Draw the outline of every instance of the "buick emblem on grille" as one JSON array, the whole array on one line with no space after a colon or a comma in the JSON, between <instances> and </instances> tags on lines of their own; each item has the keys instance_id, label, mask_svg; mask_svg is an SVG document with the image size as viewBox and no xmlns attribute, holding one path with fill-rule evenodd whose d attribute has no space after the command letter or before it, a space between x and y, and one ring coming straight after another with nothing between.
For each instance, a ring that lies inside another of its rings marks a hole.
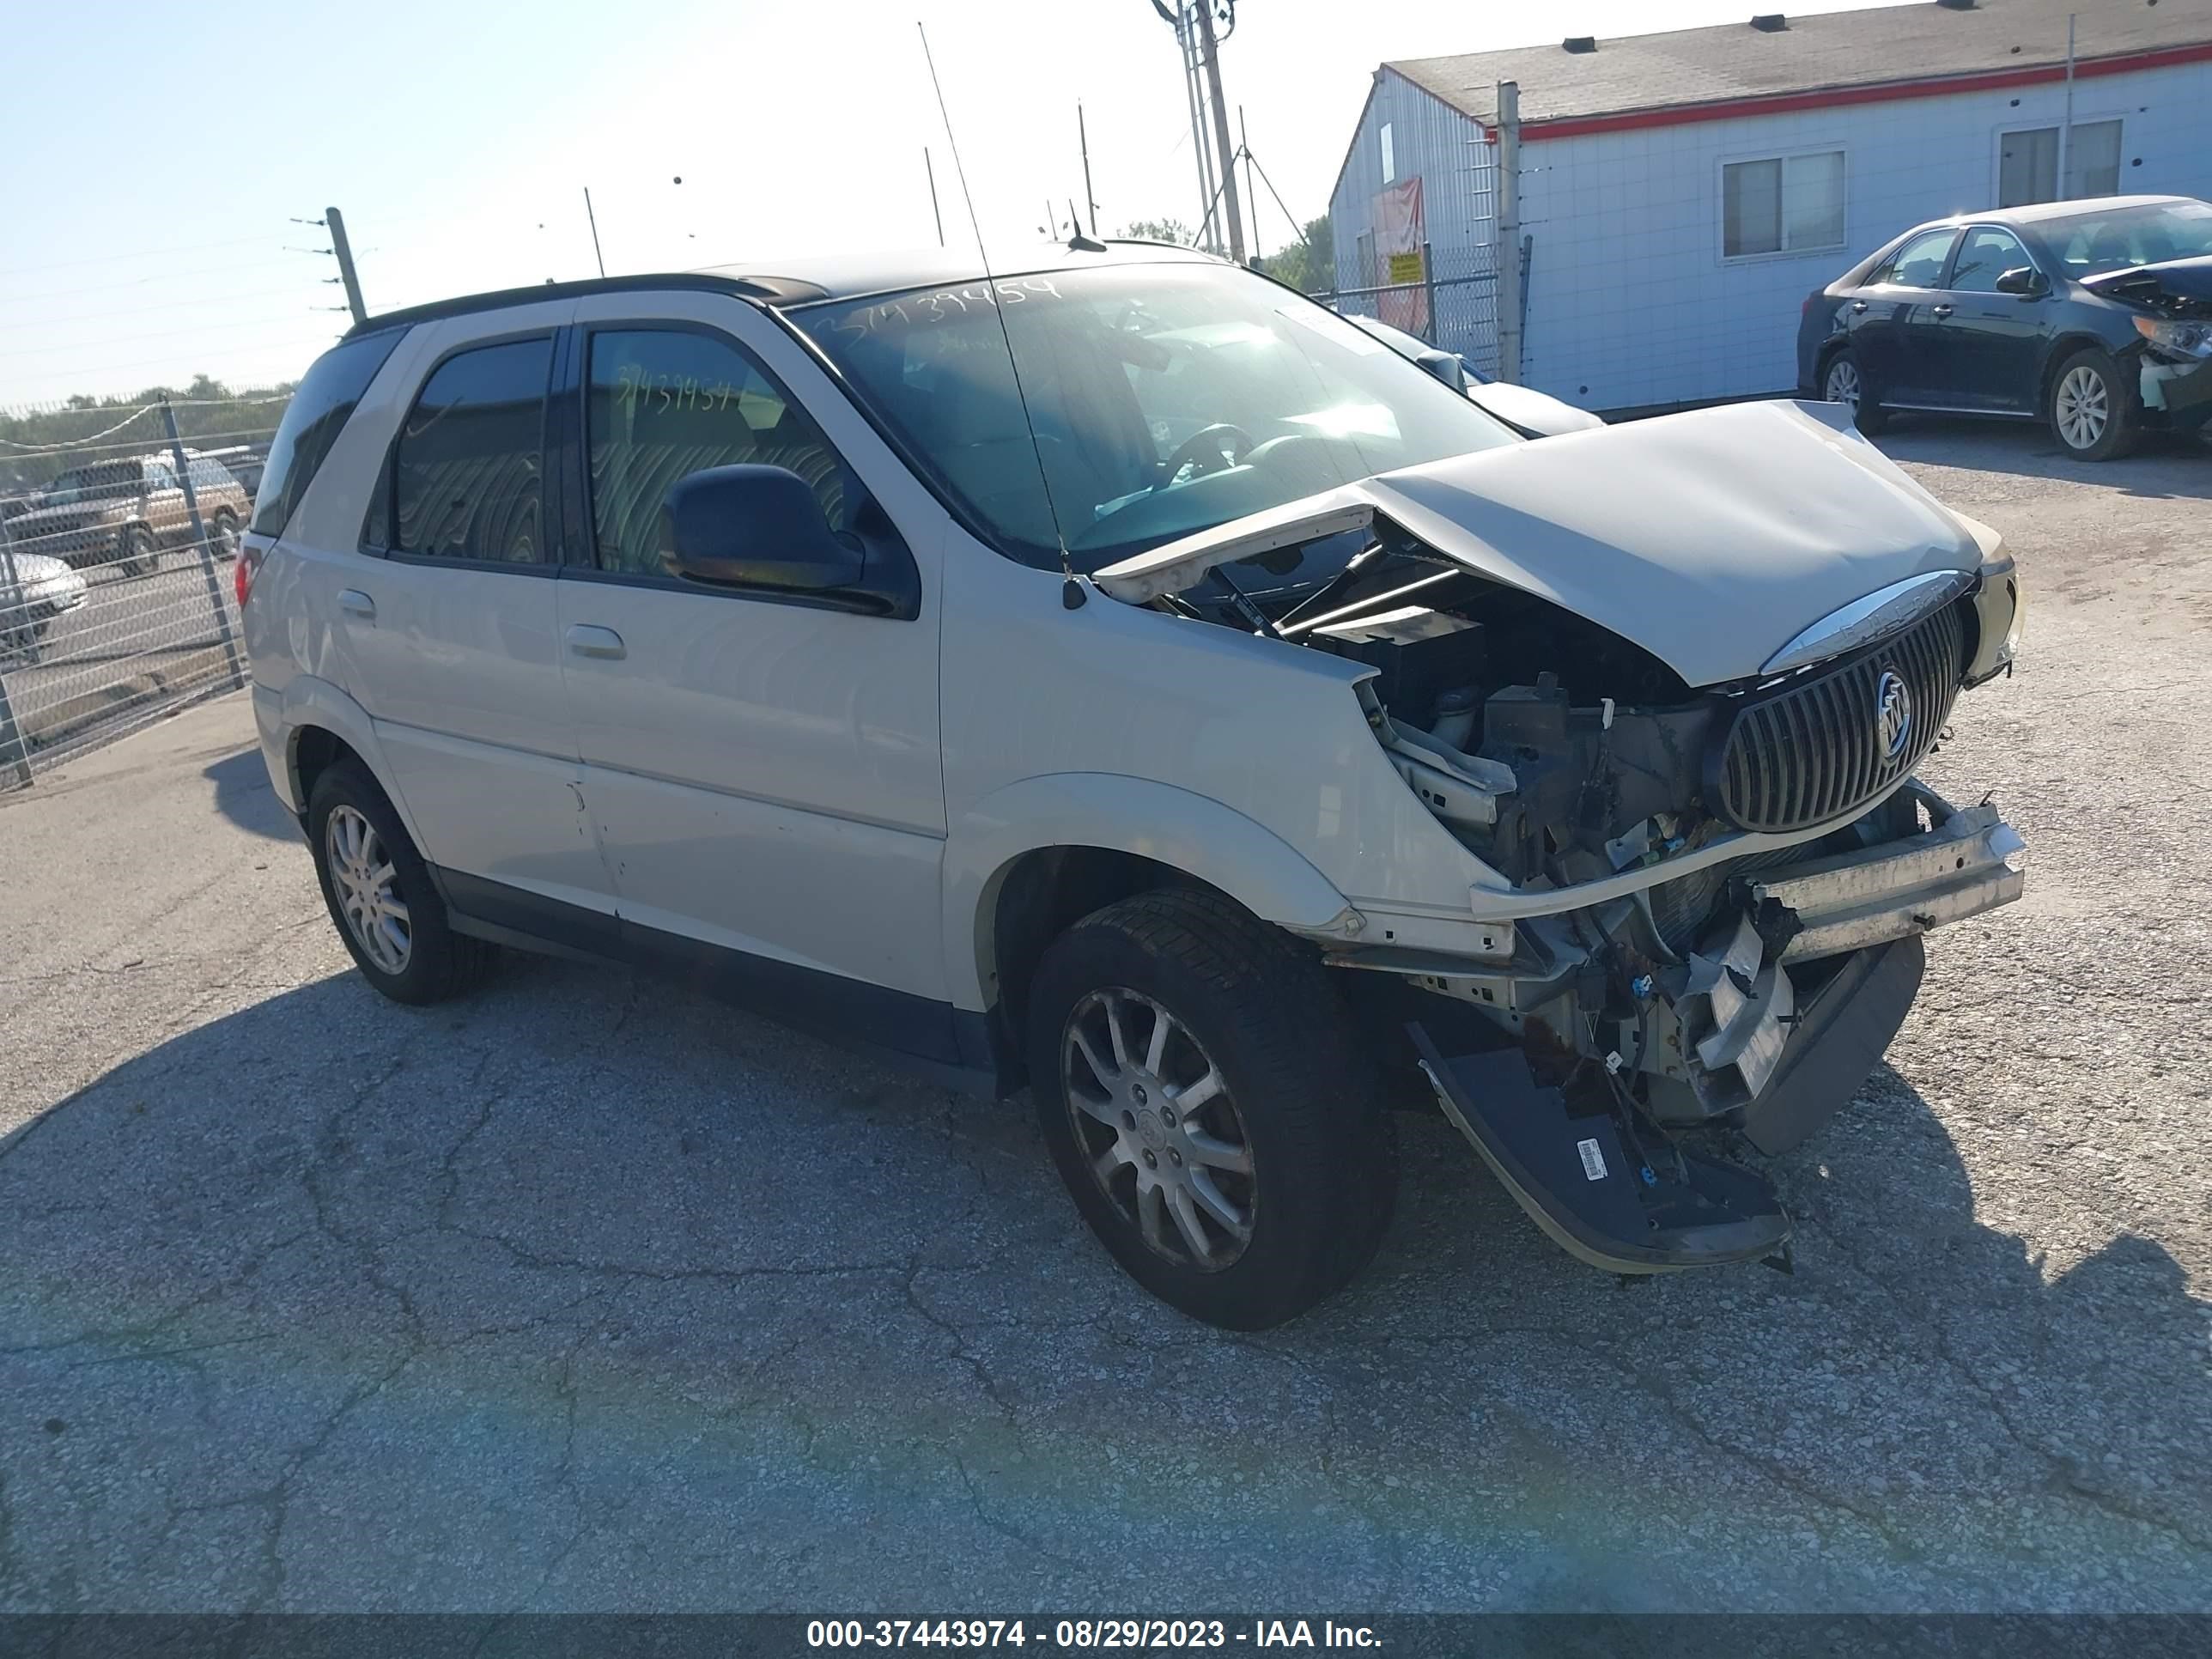
<instances>
[{"instance_id":1,"label":"buick emblem on grille","mask_svg":"<svg viewBox=\"0 0 2212 1659\"><path fill-rule=\"evenodd\" d=\"M1894 761L1904 753L1911 739L1913 717L1912 698L1905 680L1894 671L1884 671L1878 683L1876 692L1876 716L1878 734L1886 759Z\"/></svg>"}]
</instances>

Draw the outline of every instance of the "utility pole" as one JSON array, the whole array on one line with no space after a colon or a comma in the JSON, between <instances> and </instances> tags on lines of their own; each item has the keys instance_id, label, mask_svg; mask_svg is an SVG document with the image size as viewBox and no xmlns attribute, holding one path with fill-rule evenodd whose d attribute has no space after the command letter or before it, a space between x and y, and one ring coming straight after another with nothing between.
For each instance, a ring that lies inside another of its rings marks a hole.
<instances>
[{"instance_id":1,"label":"utility pole","mask_svg":"<svg viewBox=\"0 0 2212 1659\"><path fill-rule=\"evenodd\" d=\"M1253 171L1254 165L1249 143L1249 130L1246 125L1243 107L1240 103L1238 109L1238 129L1239 151L1245 165L1245 195L1251 217L1252 244L1251 250L1253 261L1256 264L1261 256L1261 238L1257 211L1258 198Z\"/></svg>"},{"instance_id":2,"label":"utility pole","mask_svg":"<svg viewBox=\"0 0 2212 1659\"><path fill-rule=\"evenodd\" d=\"M1497 109L1493 252L1497 269L1498 380L1515 386L1521 382L1522 294L1517 173L1520 128L1517 82L1505 81L1496 87Z\"/></svg>"},{"instance_id":3,"label":"utility pole","mask_svg":"<svg viewBox=\"0 0 2212 1659\"><path fill-rule=\"evenodd\" d=\"M1082 105L1079 100L1077 106L1079 123L1079 136L1085 189L1085 200L1088 210L1091 235L1095 239L1097 234L1097 214L1088 153L1086 129Z\"/></svg>"},{"instance_id":4,"label":"utility pole","mask_svg":"<svg viewBox=\"0 0 2212 1659\"><path fill-rule=\"evenodd\" d=\"M2075 94L2076 15L2069 14L2068 21L2069 37L2065 67L2063 119L2059 130L2055 185L2055 198L2063 200L2071 197L2069 178Z\"/></svg>"},{"instance_id":5,"label":"utility pole","mask_svg":"<svg viewBox=\"0 0 2212 1659\"><path fill-rule=\"evenodd\" d=\"M1231 258L1240 265L1245 262L1241 210L1235 175L1235 156L1231 149L1218 53L1213 14L1214 3L1223 3L1232 30L1234 26L1233 0L1195 0L1194 9L1201 60L1210 95L1216 154L1222 161L1221 188L1229 233Z\"/></svg>"},{"instance_id":6,"label":"utility pole","mask_svg":"<svg viewBox=\"0 0 2212 1659\"><path fill-rule=\"evenodd\" d=\"M1187 0L1150 0L1157 15L1175 31L1184 81L1200 210L1198 234L1202 246L1211 252L1219 252L1220 240L1213 227L1212 214L1216 191L1211 161L1212 142L1207 135L1201 111L1201 74L1195 31Z\"/></svg>"},{"instance_id":7,"label":"utility pole","mask_svg":"<svg viewBox=\"0 0 2212 1659\"><path fill-rule=\"evenodd\" d=\"M329 206L325 210L325 222L337 263L349 309L356 325L367 322L367 313L342 214L336 206Z\"/></svg>"}]
</instances>

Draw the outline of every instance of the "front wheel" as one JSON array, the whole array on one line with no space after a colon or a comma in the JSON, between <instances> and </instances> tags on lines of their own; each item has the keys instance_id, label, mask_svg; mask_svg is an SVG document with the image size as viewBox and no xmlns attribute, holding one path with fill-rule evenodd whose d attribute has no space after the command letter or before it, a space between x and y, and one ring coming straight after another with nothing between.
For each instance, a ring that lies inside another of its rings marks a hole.
<instances>
[{"instance_id":1,"label":"front wheel","mask_svg":"<svg viewBox=\"0 0 2212 1659\"><path fill-rule=\"evenodd\" d=\"M2051 384L2046 411L2051 431L2063 450L2075 459L2095 461L2121 458L2134 447L2139 434L2132 390L2119 365L2106 352L2090 347L2076 352L2062 364Z\"/></svg>"},{"instance_id":2,"label":"front wheel","mask_svg":"<svg viewBox=\"0 0 2212 1659\"><path fill-rule=\"evenodd\" d=\"M1372 1258L1389 1222L1397 1187L1394 1126L1382 1110L1373 1068L1323 966L1295 942L1215 894L1176 890L1139 894L1081 920L1048 947L1034 979L1029 1012L1029 1061L1041 1128L1079 1212L1125 1271L1159 1298L1193 1317L1230 1329L1265 1329L1296 1316L1343 1286Z\"/></svg>"},{"instance_id":3,"label":"front wheel","mask_svg":"<svg viewBox=\"0 0 2212 1659\"><path fill-rule=\"evenodd\" d=\"M150 530L143 526L127 526L118 538L117 560L124 574L136 576L153 574L158 567L159 555L156 542Z\"/></svg>"},{"instance_id":4,"label":"front wheel","mask_svg":"<svg viewBox=\"0 0 2212 1659\"><path fill-rule=\"evenodd\" d=\"M1848 347L1838 351L1828 363L1823 374L1822 391L1825 401L1844 404L1851 410L1856 428L1868 436L1877 435L1887 425L1887 412L1868 393L1856 354Z\"/></svg>"}]
</instances>

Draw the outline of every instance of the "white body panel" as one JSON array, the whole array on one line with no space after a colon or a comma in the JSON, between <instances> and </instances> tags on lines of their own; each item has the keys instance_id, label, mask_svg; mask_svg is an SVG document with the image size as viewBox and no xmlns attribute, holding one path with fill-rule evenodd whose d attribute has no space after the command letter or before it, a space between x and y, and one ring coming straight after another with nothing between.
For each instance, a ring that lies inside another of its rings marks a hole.
<instances>
[{"instance_id":1,"label":"white body panel","mask_svg":"<svg viewBox=\"0 0 2212 1659\"><path fill-rule=\"evenodd\" d=\"M946 517L787 337L750 307L722 295L678 293L598 295L580 304L580 324L692 323L719 328L757 356L801 401L901 529L922 575L921 615L910 620L852 614L697 587L574 580L557 581L560 634L579 625L614 630L626 653L615 660L562 651L561 665L590 809L612 871L620 913L627 921L937 1000L945 997L945 966L937 939L937 873L945 824L938 722L938 557Z\"/></svg>"}]
</instances>

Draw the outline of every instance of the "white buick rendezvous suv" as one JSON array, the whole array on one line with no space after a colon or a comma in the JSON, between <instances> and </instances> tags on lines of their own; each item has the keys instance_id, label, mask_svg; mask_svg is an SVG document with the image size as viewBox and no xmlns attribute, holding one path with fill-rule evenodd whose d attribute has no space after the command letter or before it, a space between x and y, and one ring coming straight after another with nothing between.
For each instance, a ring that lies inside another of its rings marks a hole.
<instances>
[{"instance_id":1,"label":"white buick rendezvous suv","mask_svg":"<svg viewBox=\"0 0 2212 1659\"><path fill-rule=\"evenodd\" d=\"M506 945L659 964L762 1011L998 1095L1030 1086L1045 1139L1082 1215L1133 1277L1191 1316L1247 1329L1288 1319L1347 1282L1375 1251L1394 1201L1393 1108L1441 1109L1548 1235L1589 1262L1624 1273L1787 1257L1790 1218L1747 1156L1795 1146L1850 1097L1902 1021L1921 981L1923 933L2017 897L2019 839L1989 804L1954 809L1913 777L1962 690L2008 671L2020 631L2017 578L1995 532L1948 511L1822 408L1746 404L1528 442L1367 334L1265 277L1177 249L1079 243L993 276L940 253L765 276L728 271L592 282L472 297L369 320L315 364L284 416L238 570L260 736L275 787L302 821L334 921L365 978L394 1000L424 1004L465 991Z\"/></svg>"}]
</instances>

